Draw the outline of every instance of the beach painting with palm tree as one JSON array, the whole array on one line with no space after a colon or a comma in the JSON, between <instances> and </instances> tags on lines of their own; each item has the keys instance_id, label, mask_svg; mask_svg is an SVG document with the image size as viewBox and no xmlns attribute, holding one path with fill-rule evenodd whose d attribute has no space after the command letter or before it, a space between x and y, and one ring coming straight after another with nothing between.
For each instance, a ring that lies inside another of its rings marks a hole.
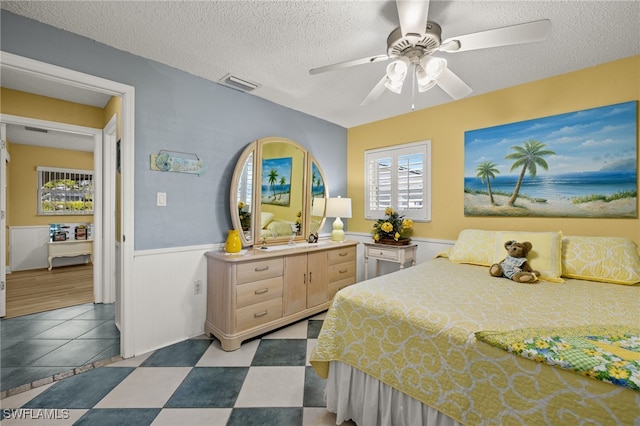
<instances>
[{"instance_id":1,"label":"beach painting with palm tree","mask_svg":"<svg viewBox=\"0 0 640 426\"><path fill-rule=\"evenodd\" d=\"M465 132L464 211L466 216L592 217L607 217L612 218L637 217L637 101L623 103Z\"/></svg>"},{"instance_id":2,"label":"beach painting with palm tree","mask_svg":"<svg viewBox=\"0 0 640 426\"><path fill-rule=\"evenodd\" d=\"M269 204L281 206L290 206L291 181L292 161L292 157L285 158L279 158L263 159L262 166L262 178L261 182L262 188L262 204Z\"/></svg>"}]
</instances>

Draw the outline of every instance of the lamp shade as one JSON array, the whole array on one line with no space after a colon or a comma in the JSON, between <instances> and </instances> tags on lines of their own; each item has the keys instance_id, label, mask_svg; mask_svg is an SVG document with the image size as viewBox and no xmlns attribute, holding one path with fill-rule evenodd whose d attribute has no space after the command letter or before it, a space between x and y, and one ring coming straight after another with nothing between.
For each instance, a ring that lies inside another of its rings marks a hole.
<instances>
[{"instance_id":1,"label":"lamp shade","mask_svg":"<svg viewBox=\"0 0 640 426\"><path fill-rule=\"evenodd\" d=\"M326 217L343 218L352 218L351 203L351 198L344 198L338 197L336 198L327 198L326 205Z\"/></svg>"}]
</instances>

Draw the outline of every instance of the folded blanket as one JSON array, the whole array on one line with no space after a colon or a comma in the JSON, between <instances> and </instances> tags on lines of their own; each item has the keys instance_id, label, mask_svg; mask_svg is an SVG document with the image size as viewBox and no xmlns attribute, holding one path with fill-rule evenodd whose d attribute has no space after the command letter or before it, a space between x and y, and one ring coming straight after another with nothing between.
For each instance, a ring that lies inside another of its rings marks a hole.
<instances>
[{"instance_id":1,"label":"folded blanket","mask_svg":"<svg viewBox=\"0 0 640 426\"><path fill-rule=\"evenodd\" d=\"M585 326L583 327L553 328L533 328L508 331L483 331L475 333L477 339L522 357L579 373L587 377L640 391L640 328L617 326Z\"/></svg>"}]
</instances>

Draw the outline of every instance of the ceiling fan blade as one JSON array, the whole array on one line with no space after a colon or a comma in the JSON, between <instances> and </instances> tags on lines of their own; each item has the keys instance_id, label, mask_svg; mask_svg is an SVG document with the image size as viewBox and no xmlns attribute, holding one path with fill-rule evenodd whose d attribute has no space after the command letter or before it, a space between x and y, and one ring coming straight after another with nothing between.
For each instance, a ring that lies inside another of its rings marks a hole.
<instances>
[{"instance_id":1,"label":"ceiling fan blade","mask_svg":"<svg viewBox=\"0 0 640 426\"><path fill-rule=\"evenodd\" d=\"M439 50L447 52L459 52L487 48L518 44L539 41L546 39L549 33L551 22L545 19L537 21L468 34L448 39L443 42Z\"/></svg>"},{"instance_id":2,"label":"ceiling fan blade","mask_svg":"<svg viewBox=\"0 0 640 426\"><path fill-rule=\"evenodd\" d=\"M426 31L427 21L429 6L429 0L397 0L396 2L402 35L404 37L408 35L423 36Z\"/></svg>"},{"instance_id":3,"label":"ceiling fan blade","mask_svg":"<svg viewBox=\"0 0 640 426\"><path fill-rule=\"evenodd\" d=\"M376 101L382 94L386 89L385 85L387 78L386 74L382 78L374 87L361 103L360 105L363 106L368 105Z\"/></svg>"},{"instance_id":4,"label":"ceiling fan blade","mask_svg":"<svg viewBox=\"0 0 640 426\"><path fill-rule=\"evenodd\" d=\"M459 77L453 72L447 68L439 78L437 84L450 96L455 100L463 98L471 94L473 90Z\"/></svg>"},{"instance_id":5,"label":"ceiling fan blade","mask_svg":"<svg viewBox=\"0 0 640 426\"><path fill-rule=\"evenodd\" d=\"M344 68L365 64L379 62L388 60L390 57L385 54L353 60L343 62L311 69L309 72L312 75Z\"/></svg>"}]
</instances>

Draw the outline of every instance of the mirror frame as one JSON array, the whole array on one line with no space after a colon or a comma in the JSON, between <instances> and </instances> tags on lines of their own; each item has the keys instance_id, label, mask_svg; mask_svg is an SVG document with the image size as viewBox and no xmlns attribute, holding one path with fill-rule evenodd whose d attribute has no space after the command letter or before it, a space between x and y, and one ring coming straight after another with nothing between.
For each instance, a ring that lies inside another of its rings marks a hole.
<instances>
[{"instance_id":1,"label":"mirror frame","mask_svg":"<svg viewBox=\"0 0 640 426\"><path fill-rule=\"evenodd\" d=\"M292 140L282 137L267 137L251 142L243 151L237 161L232 178L229 197L231 217L234 229L241 230L239 232L243 247L251 246L257 244L264 244L260 238L261 232L259 228L261 212L262 186L261 182L262 172L262 161L263 145L271 143L286 143L301 151L303 155L303 167L302 186L303 190L301 215L302 226L299 234L294 236L294 241L307 241L310 231L312 189L311 184L312 164L315 164L324 184L324 197L328 198L329 194L324 173L319 163L304 147ZM252 164L252 175L251 218L249 231L243 232L238 209L238 190L245 166L251 158ZM290 236L270 238L266 240L266 245L283 244L290 242ZM323 214L318 230L322 229L327 217Z\"/></svg>"}]
</instances>

